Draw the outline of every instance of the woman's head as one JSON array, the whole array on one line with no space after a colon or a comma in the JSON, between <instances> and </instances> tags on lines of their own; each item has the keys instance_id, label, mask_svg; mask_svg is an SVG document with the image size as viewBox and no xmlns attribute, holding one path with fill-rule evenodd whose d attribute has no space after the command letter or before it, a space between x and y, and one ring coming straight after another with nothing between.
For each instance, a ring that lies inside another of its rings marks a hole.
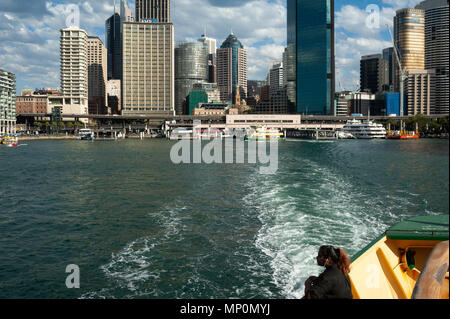
<instances>
[{"instance_id":1,"label":"woman's head","mask_svg":"<svg viewBox=\"0 0 450 319\"><path fill-rule=\"evenodd\" d=\"M349 273L350 260L344 250L340 248L335 248L330 245L325 245L320 247L318 252L317 261L318 265L326 267L330 267L335 263L341 271L346 275Z\"/></svg>"}]
</instances>

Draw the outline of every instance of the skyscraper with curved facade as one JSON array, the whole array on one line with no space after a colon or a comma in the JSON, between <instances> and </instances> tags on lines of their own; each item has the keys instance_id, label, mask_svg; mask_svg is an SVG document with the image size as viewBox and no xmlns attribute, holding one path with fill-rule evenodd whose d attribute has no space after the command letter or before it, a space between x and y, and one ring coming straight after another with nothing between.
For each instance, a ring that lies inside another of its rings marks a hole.
<instances>
[{"instance_id":1,"label":"skyscraper with curved facade","mask_svg":"<svg viewBox=\"0 0 450 319\"><path fill-rule=\"evenodd\" d=\"M242 44L232 32L223 43L219 49L217 49L217 82L222 101L227 102L231 101L234 99L236 88L240 88L240 96L246 99L247 93L247 53Z\"/></svg>"},{"instance_id":2,"label":"skyscraper with curved facade","mask_svg":"<svg viewBox=\"0 0 450 319\"><path fill-rule=\"evenodd\" d=\"M175 106L176 114L183 114L183 102L189 94L192 89L194 84L201 82L207 82L208 78L208 64L207 66L208 47L206 43L200 42L193 42L189 43L179 43L175 49Z\"/></svg>"},{"instance_id":3,"label":"skyscraper with curved facade","mask_svg":"<svg viewBox=\"0 0 450 319\"><path fill-rule=\"evenodd\" d=\"M399 57L402 64L402 67L409 71L425 70L425 19L424 10L418 9L401 9L396 12L396 16L394 18L394 41L399 53ZM400 70L396 59L395 61L394 68L395 75L394 80L394 90L399 92L400 88Z\"/></svg>"},{"instance_id":4,"label":"skyscraper with curved facade","mask_svg":"<svg viewBox=\"0 0 450 319\"><path fill-rule=\"evenodd\" d=\"M301 114L328 115L333 114L334 103L335 79L334 12L334 0L287 0L287 46L286 53L287 57L286 68L287 91L289 100L296 103L296 113ZM295 101L292 101L292 90L296 91Z\"/></svg>"}]
</instances>

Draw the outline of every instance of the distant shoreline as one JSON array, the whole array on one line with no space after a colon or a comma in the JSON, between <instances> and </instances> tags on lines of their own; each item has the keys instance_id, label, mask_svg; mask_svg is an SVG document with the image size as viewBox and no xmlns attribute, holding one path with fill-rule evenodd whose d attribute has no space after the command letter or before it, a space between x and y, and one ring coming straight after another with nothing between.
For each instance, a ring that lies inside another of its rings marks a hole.
<instances>
[{"instance_id":1,"label":"distant shoreline","mask_svg":"<svg viewBox=\"0 0 450 319\"><path fill-rule=\"evenodd\" d=\"M69 135L67 136L20 136L18 137L19 141L24 141L43 140L77 140L78 136L73 135ZM114 138L104 138L100 137L102 138L96 138L93 140L114 140ZM138 139L141 137L137 136L127 136L126 139ZM144 139L155 139L155 137L151 137L145 136ZM124 138L118 138L119 140Z\"/></svg>"},{"instance_id":2,"label":"distant shoreline","mask_svg":"<svg viewBox=\"0 0 450 319\"><path fill-rule=\"evenodd\" d=\"M18 137L19 141L42 140L76 140L77 138L78 137L71 135L67 135L69 136L20 136Z\"/></svg>"}]
</instances>

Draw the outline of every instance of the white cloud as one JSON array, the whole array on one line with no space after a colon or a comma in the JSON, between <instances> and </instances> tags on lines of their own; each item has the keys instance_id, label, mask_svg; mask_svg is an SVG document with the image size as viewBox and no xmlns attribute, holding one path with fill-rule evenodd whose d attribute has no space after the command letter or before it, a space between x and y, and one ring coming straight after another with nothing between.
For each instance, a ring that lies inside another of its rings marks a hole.
<instances>
[{"instance_id":1,"label":"white cloud","mask_svg":"<svg viewBox=\"0 0 450 319\"><path fill-rule=\"evenodd\" d=\"M395 15L395 9L386 7L382 8L378 8L376 12L365 8L364 9L351 5L344 5L340 11L336 12L336 20L335 25L336 29L342 29L350 33L354 33L369 36L374 36L387 31L386 25L393 26L393 19Z\"/></svg>"},{"instance_id":2,"label":"white cloud","mask_svg":"<svg viewBox=\"0 0 450 319\"><path fill-rule=\"evenodd\" d=\"M382 2L394 8L395 10L405 8L413 8L418 4L424 0L382 0Z\"/></svg>"}]
</instances>

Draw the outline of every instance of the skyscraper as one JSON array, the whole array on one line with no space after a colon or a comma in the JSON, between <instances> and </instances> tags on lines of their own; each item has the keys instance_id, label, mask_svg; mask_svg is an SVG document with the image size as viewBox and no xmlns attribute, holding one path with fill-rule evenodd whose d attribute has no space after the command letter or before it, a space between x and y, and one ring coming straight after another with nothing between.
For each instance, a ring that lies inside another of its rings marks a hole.
<instances>
[{"instance_id":1,"label":"skyscraper","mask_svg":"<svg viewBox=\"0 0 450 319\"><path fill-rule=\"evenodd\" d=\"M106 20L105 26L106 32L105 37L106 41L107 55L107 68L108 80L113 79L121 79L122 75L122 51L121 44L122 40L120 15L118 13L114 13L110 18Z\"/></svg>"},{"instance_id":2,"label":"skyscraper","mask_svg":"<svg viewBox=\"0 0 450 319\"><path fill-rule=\"evenodd\" d=\"M120 12L119 12L122 24L125 22L132 22L133 20L132 14L132 10L130 9L128 4L128 0L120 0Z\"/></svg>"},{"instance_id":3,"label":"skyscraper","mask_svg":"<svg viewBox=\"0 0 450 319\"><path fill-rule=\"evenodd\" d=\"M435 98L436 94L435 83L435 70L412 70L408 72L408 77L405 84L405 91L407 98L407 111L408 115L415 115L419 114L430 115L435 113Z\"/></svg>"},{"instance_id":4,"label":"skyscraper","mask_svg":"<svg viewBox=\"0 0 450 319\"><path fill-rule=\"evenodd\" d=\"M122 28L122 67L123 71L122 84L122 114L152 114L156 113L169 115L174 113L174 27L170 20L170 0L136 0L136 20L124 22Z\"/></svg>"},{"instance_id":5,"label":"skyscraper","mask_svg":"<svg viewBox=\"0 0 450 319\"><path fill-rule=\"evenodd\" d=\"M435 87L434 112L438 114L449 114L449 0L425 0L415 8L425 10L425 69L435 71Z\"/></svg>"},{"instance_id":6,"label":"skyscraper","mask_svg":"<svg viewBox=\"0 0 450 319\"><path fill-rule=\"evenodd\" d=\"M216 83L217 79L216 74L216 55L217 43L216 39L210 38L206 36L206 32L205 32L198 41L206 44L208 49L208 56L207 60L208 64L208 82L211 83Z\"/></svg>"},{"instance_id":7,"label":"skyscraper","mask_svg":"<svg viewBox=\"0 0 450 319\"><path fill-rule=\"evenodd\" d=\"M401 9L396 12L396 16L394 18L394 42L399 52L399 56L402 66L406 71L419 70L425 70L425 21L424 10L418 9ZM399 92L400 88L400 70L396 59L395 64L394 90Z\"/></svg>"},{"instance_id":8,"label":"skyscraper","mask_svg":"<svg viewBox=\"0 0 450 319\"><path fill-rule=\"evenodd\" d=\"M382 54L375 54L371 55L361 56L360 67L360 90L364 92L369 92L374 94L380 91L382 60Z\"/></svg>"},{"instance_id":9,"label":"skyscraper","mask_svg":"<svg viewBox=\"0 0 450 319\"><path fill-rule=\"evenodd\" d=\"M393 91L394 69L394 52L393 47L391 47L383 49L382 54L382 77L381 90L384 92Z\"/></svg>"},{"instance_id":10,"label":"skyscraper","mask_svg":"<svg viewBox=\"0 0 450 319\"><path fill-rule=\"evenodd\" d=\"M0 69L0 135L16 132L16 106L15 102L16 94L16 79L15 74L2 69Z\"/></svg>"},{"instance_id":11,"label":"skyscraper","mask_svg":"<svg viewBox=\"0 0 450 319\"><path fill-rule=\"evenodd\" d=\"M275 63L274 63L269 72L270 75L269 80L270 94L271 94L282 89L284 85L283 74L283 63L279 61Z\"/></svg>"},{"instance_id":12,"label":"skyscraper","mask_svg":"<svg viewBox=\"0 0 450 319\"><path fill-rule=\"evenodd\" d=\"M108 80L113 79L120 80L122 77L122 24L125 22L129 22L133 21L132 12L128 5L128 0L120 0L120 6L119 13L116 12L116 7L114 4L114 13L111 17L106 20L105 27L106 32L105 36L107 52L108 56Z\"/></svg>"},{"instance_id":13,"label":"skyscraper","mask_svg":"<svg viewBox=\"0 0 450 319\"><path fill-rule=\"evenodd\" d=\"M222 101L232 101L236 93L236 88L239 87L241 97L246 98L247 94L247 53L240 41L236 37L234 34L230 34L217 51L217 82L221 95Z\"/></svg>"},{"instance_id":14,"label":"skyscraper","mask_svg":"<svg viewBox=\"0 0 450 319\"><path fill-rule=\"evenodd\" d=\"M106 96L107 72L107 50L100 38L93 36L88 36L87 45L88 43L88 81L89 113L92 114L105 114L106 112L107 101Z\"/></svg>"},{"instance_id":15,"label":"skyscraper","mask_svg":"<svg viewBox=\"0 0 450 319\"><path fill-rule=\"evenodd\" d=\"M165 114L174 114L174 28L172 23L149 23L125 22L123 25L123 51L122 106L122 114L150 114L154 113Z\"/></svg>"},{"instance_id":16,"label":"skyscraper","mask_svg":"<svg viewBox=\"0 0 450 319\"><path fill-rule=\"evenodd\" d=\"M150 22L167 23L171 21L170 16L170 0L136 0L136 22Z\"/></svg>"},{"instance_id":17,"label":"skyscraper","mask_svg":"<svg viewBox=\"0 0 450 319\"><path fill-rule=\"evenodd\" d=\"M207 64L208 48L206 43L198 42L192 42L190 43L183 43L178 45L175 49L175 106L176 114L183 114L183 103L195 84L201 82L206 82L208 79L208 66Z\"/></svg>"},{"instance_id":18,"label":"skyscraper","mask_svg":"<svg viewBox=\"0 0 450 319\"><path fill-rule=\"evenodd\" d=\"M74 96L87 100L88 98L88 54L87 43L88 35L84 30L74 27L70 28L62 29L61 34L60 48L61 52L61 84L62 94L66 96Z\"/></svg>"},{"instance_id":19,"label":"skyscraper","mask_svg":"<svg viewBox=\"0 0 450 319\"><path fill-rule=\"evenodd\" d=\"M286 53L288 57L287 72L288 98L294 86L296 91L297 114L312 114L323 115L333 114L334 102L335 81L334 28L334 0L287 0L287 48ZM295 85L293 83L295 77Z\"/></svg>"}]
</instances>

